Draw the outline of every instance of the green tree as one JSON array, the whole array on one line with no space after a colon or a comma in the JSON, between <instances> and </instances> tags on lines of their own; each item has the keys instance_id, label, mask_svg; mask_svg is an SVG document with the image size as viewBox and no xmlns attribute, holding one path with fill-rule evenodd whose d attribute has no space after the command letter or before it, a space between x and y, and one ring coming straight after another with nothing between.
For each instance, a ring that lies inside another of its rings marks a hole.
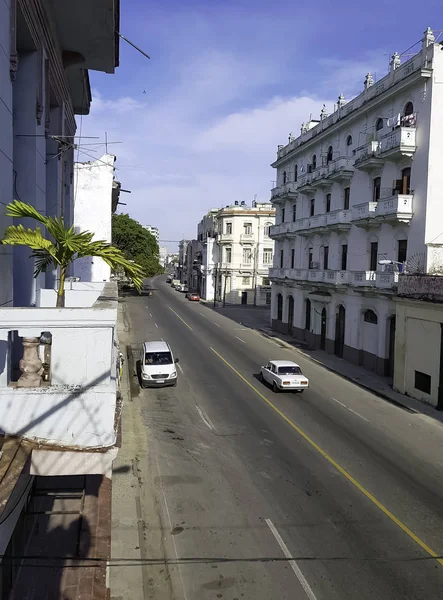
<instances>
[{"instance_id":1,"label":"green tree","mask_svg":"<svg viewBox=\"0 0 443 600\"><path fill-rule=\"evenodd\" d=\"M76 232L73 227L65 226L63 218L45 216L38 212L32 205L15 200L6 206L5 215L18 218L31 218L42 224L49 235L49 238L44 237L40 228L26 229L21 225L12 225L7 228L1 243L11 245L25 245L31 249L31 258L35 258L35 277L46 271L48 267L59 268L60 278L57 293L57 307L63 307L65 298L65 280L68 267L78 258L89 256L100 257L113 269L122 268L132 279L137 289L140 290L143 282L144 270L142 266L127 259L121 250L102 240L93 240L94 234L88 231Z\"/></svg>"},{"instance_id":2,"label":"green tree","mask_svg":"<svg viewBox=\"0 0 443 600\"><path fill-rule=\"evenodd\" d=\"M162 272L162 268L159 262L159 249L155 237L150 233L139 223L133 219L127 214L113 214L112 219L112 241L115 246L119 248L128 260L133 260L144 268L146 277L151 277Z\"/></svg>"}]
</instances>

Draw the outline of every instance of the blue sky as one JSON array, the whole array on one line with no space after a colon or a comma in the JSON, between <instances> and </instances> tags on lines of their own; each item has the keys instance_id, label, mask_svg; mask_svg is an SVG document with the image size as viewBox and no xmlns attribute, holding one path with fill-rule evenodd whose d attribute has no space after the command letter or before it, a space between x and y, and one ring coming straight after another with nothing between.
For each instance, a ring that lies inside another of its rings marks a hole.
<instances>
[{"instance_id":1,"label":"blue sky","mask_svg":"<svg viewBox=\"0 0 443 600\"><path fill-rule=\"evenodd\" d=\"M223 206L236 200L268 200L274 173L269 164L275 157L277 144L286 142L289 132L298 135L301 123L319 112L324 102L331 112L340 92L349 99L361 91L365 75L369 70L379 79L386 73L390 55L395 51L402 52L419 40L428 24L436 31L443 28L442 12L438 0L427 0L419 6L409 0L400 5L377 0L370 2L344 0L340 3L310 2L301 7L299 2L251 0L161 1L123 0L120 31L152 57L149 61L124 42L120 42L120 66L114 75L90 73L93 96L91 114L82 120L82 135L103 137L106 130L109 140L123 142L109 147L117 156L117 174L123 187L133 192L122 197L127 206L121 208L142 223L158 225L162 241L196 237L197 223L210 208ZM90 160L86 154L79 154L79 160ZM103 146L92 155L100 158ZM89 145L83 149L91 154Z\"/></svg>"}]
</instances>

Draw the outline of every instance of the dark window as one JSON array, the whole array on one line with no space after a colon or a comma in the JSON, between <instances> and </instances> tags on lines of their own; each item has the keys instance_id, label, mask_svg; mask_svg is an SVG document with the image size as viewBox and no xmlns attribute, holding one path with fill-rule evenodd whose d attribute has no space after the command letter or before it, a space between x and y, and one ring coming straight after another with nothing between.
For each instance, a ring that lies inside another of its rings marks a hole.
<instances>
[{"instance_id":1,"label":"dark window","mask_svg":"<svg viewBox=\"0 0 443 600\"><path fill-rule=\"evenodd\" d=\"M326 195L326 213L329 213L331 209L331 194L329 193L327 194Z\"/></svg>"},{"instance_id":2,"label":"dark window","mask_svg":"<svg viewBox=\"0 0 443 600\"><path fill-rule=\"evenodd\" d=\"M399 240L398 243L398 249L397 260L400 264L406 262L407 254L407 240L405 239L403 240Z\"/></svg>"},{"instance_id":3,"label":"dark window","mask_svg":"<svg viewBox=\"0 0 443 600\"><path fill-rule=\"evenodd\" d=\"M305 304L305 328L306 330L310 330L311 326L311 301L308 299L306 299Z\"/></svg>"},{"instance_id":4,"label":"dark window","mask_svg":"<svg viewBox=\"0 0 443 600\"><path fill-rule=\"evenodd\" d=\"M376 122L376 131L383 129L383 120L382 118L378 118Z\"/></svg>"},{"instance_id":5,"label":"dark window","mask_svg":"<svg viewBox=\"0 0 443 600\"><path fill-rule=\"evenodd\" d=\"M284 258L284 250L282 250L284 249L280 250L280 268L283 268Z\"/></svg>"},{"instance_id":6,"label":"dark window","mask_svg":"<svg viewBox=\"0 0 443 600\"><path fill-rule=\"evenodd\" d=\"M313 248L309 248L308 253L308 264L310 270L312 268L313 258Z\"/></svg>"},{"instance_id":7,"label":"dark window","mask_svg":"<svg viewBox=\"0 0 443 600\"><path fill-rule=\"evenodd\" d=\"M344 188L344 209L347 210L349 209L350 205L350 187L346 187L348 188Z\"/></svg>"},{"instance_id":8,"label":"dark window","mask_svg":"<svg viewBox=\"0 0 443 600\"><path fill-rule=\"evenodd\" d=\"M308 164L307 167L307 171L308 173L312 173L313 167L312 169L312 164Z\"/></svg>"},{"instance_id":9,"label":"dark window","mask_svg":"<svg viewBox=\"0 0 443 600\"><path fill-rule=\"evenodd\" d=\"M379 323L378 322L378 319L376 314L374 311L370 310L366 310L364 313L364 321L368 323L375 324Z\"/></svg>"},{"instance_id":10,"label":"dark window","mask_svg":"<svg viewBox=\"0 0 443 600\"><path fill-rule=\"evenodd\" d=\"M283 183L284 185L287 181L287 175L286 171L283 171Z\"/></svg>"},{"instance_id":11,"label":"dark window","mask_svg":"<svg viewBox=\"0 0 443 600\"><path fill-rule=\"evenodd\" d=\"M283 366L278 368L278 374L287 375L302 375L302 371L301 371L300 367L287 366Z\"/></svg>"},{"instance_id":12,"label":"dark window","mask_svg":"<svg viewBox=\"0 0 443 600\"><path fill-rule=\"evenodd\" d=\"M341 270L347 270L347 262L348 246L347 244L343 244L341 248Z\"/></svg>"},{"instance_id":13,"label":"dark window","mask_svg":"<svg viewBox=\"0 0 443 600\"><path fill-rule=\"evenodd\" d=\"M327 270L328 268L329 248L328 246L327 246L324 247L323 260L323 266L324 270Z\"/></svg>"},{"instance_id":14,"label":"dark window","mask_svg":"<svg viewBox=\"0 0 443 600\"><path fill-rule=\"evenodd\" d=\"M404 116L408 116L412 114L413 114L414 110L413 104L412 102L408 102L405 107L404 112Z\"/></svg>"},{"instance_id":15,"label":"dark window","mask_svg":"<svg viewBox=\"0 0 443 600\"><path fill-rule=\"evenodd\" d=\"M167 365L173 363L171 353L169 352L155 352L151 353L145 353L145 365Z\"/></svg>"},{"instance_id":16,"label":"dark window","mask_svg":"<svg viewBox=\"0 0 443 600\"><path fill-rule=\"evenodd\" d=\"M411 192L410 188L411 186L411 167L407 167L402 170L402 176L400 189L400 193L403 194L410 194Z\"/></svg>"},{"instance_id":17,"label":"dark window","mask_svg":"<svg viewBox=\"0 0 443 600\"><path fill-rule=\"evenodd\" d=\"M310 202L310 216L314 216L315 212L315 199L311 199Z\"/></svg>"},{"instance_id":18,"label":"dark window","mask_svg":"<svg viewBox=\"0 0 443 600\"><path fill-rule=\"evenodd\" d=\"M295 248L291 249L291 268L294 269L295 261Z\"/></svg>"},{"instance_id":19,"label":"dark window","mask_svg":"<svg viewBox=\"0 0 443 600\"><path fill-rule=\"evenodd\" d=\"M346 140L346 144L348 147L352 145L353 142L351 134L350 136L349 134Z\"/></svg>"},{"instance_id":20,"label":"dark window","mask_svg":"<svg viewBox=\"0 0 443 600\"><path fill-rule=\"evenodd\" d=\"M431 395L431 376L427 374L417 371L415 371L415 381L414 385L415 389L419 390L427 394Z\"/></svg>"},{"instance_id":21,"label":"dark window","mask_svg":"<svg viewBox=\"0 0 443 600\"><path fill-rule=\"evenodd\" d=\"M294 204L292 208L292 219L294 223L296 220L296 204Z\"/></svg>"},{"instance_id":22,"label":"dark window","mask_svg":"<svg viewBox=\"0 0 443 600\"><path fill-rule=\"evenodd\" d=\"M298 178L298 165L295 165L294 172L294 182L297 182Z\"/></svg>"},{"instance_id":23,"label":"dark window","mask_svg":"<svg viewBox=\"0 0 443 600\"><path fill-rule=\"evenodd\" d=\"M381 177L377 177L373 179L373 201L377 203L380 198L381 188Z\"/></svg>"},{"instance_id":24,"label":"dark window","mask_svg":"<svg viewBox=\"0 0 443 600\"><path fill-rule=\"evenodd\" d=\"M329 146L327 153L327 164L329 164L333 159L333 150L332 146Z\"/></svg>"},{"instance_id":25,"label":"dark window","mask_svg":"<svg viewBox=\"0 0 443 600\"><path fill-rule=\"evenodd\" d=\"M316 169L316 156L315 153L312 157L312 170Z\"/></svg>"},{"instance_id":26,"label":"dark window","mask_svg":"<svg viewBox=\"0 0 443 600\"><path fill-rule=\"evenodd\" d=\"M277 320L282 321L283 305L283 298L281 294L278 294L277 297Z\"/></svg>"},{"instance_id":27,"label":"dark window","mask_svg":"<svg viewBox=\"0 0 443 600\"><path fill-rule=\"evenodd\" d=\"M376 271L377 269L378 249L378 243L376 242L372 242L370 248L370 268L369 266L370 271Z\"/></svg>"},{"instance_id":28,"label":"dark window","mask_svg":"<svg viewBox=\"0 0 443 600\"><path fill-rule=\"evenodd\" d=\"M285 221L285 210L284 206L281 210L281 222L284 223Z\"/></svg>"}]
</instances>

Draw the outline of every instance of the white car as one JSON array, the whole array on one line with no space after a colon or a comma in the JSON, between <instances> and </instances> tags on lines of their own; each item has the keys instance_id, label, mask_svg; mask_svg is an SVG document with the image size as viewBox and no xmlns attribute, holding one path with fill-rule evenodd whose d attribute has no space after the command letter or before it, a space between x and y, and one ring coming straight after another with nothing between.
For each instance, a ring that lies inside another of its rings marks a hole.
<instances>
[{"instance_id":1,"label":"white car","mask_svg":"<svg viewBox=\"0 0 443 600\"><path fill-rule=\"evenodd\" d=\"M174 359L172 351L169 345L163 341L153 341L142 343L141 370L141 387L150 387L177 386L177 376L176 365L179 361L177 357Z\"/></svg>"},{"instance_id":2,"label":"white car","mask_svg":"<svg viewBox=\"0 0 443 600\"><path fill-rule=\"evenodd\" d=\"M260 376L261 381L272 386L274 392L283 391L293 391L301 393L310 386L308 378L304 376L299 365L291 361L277 360L271 360L266 365L261 367Z\"/></svg>"}]
</instances>

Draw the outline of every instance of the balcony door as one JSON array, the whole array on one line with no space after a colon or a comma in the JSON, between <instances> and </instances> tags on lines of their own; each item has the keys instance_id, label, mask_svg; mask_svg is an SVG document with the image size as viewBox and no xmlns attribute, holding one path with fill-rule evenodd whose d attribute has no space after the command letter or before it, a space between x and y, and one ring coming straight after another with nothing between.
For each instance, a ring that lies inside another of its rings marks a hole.
<instances>
[{"instance_id":1,"label":"balcony door","mask_svg":"<svg viewBox=\"0 0 443 600\"><path fill-rule=\"evenodd\" d=\"M291 334L292 332L293 323L294 315L294 299L292 295L291 294L288 298L288 333Z\"/></svg>"},{"instance_id":2,"label":"balcony door","mask_svg":"<svg viewBox=\"0 0 443 600\"><path fill-rule=\"evenodd\" d=\"M412 168L408 167L402 170L401 187L401 194L410 194L411 174L411 169Z\"/></svg>"}]
</instances>

